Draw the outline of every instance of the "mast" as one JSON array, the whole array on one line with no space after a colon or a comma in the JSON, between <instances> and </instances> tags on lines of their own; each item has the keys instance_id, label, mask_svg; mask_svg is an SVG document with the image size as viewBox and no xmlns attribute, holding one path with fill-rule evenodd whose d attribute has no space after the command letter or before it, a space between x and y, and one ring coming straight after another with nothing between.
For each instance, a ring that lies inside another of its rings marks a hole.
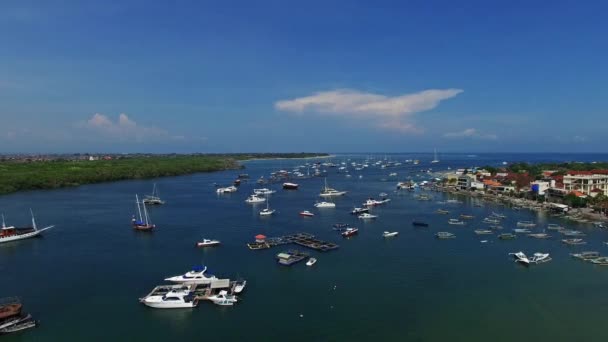
<instances>
[{"instance_id":1,"label":"mast","mask_svg":"<svg viewBox=\"0 0 608 342\"><path fill-rule=\"evenodd\" d=\"M143 219L141 211L140 204L138 199L138 195L136 193L136 202L138 210L139 216L139 220L140 222L144 220Z\"/></svg>"},{"instance_id":2,"label":"mast","mask_svg":"<svg viewBox=\"0 0 608 342\"><path fill-rule=\"evenodd\" d=\"M30 207L30 211L32 218L32 226L34 230L37 230L37 228L33 212L31 208Z\"/></svg>"},{"instance_id":3,"label":"mast","mask_svg":"<svg viewBox=\"0 0 608 342\"><path fill-rule=\"evenodd\" d=\"M144 203L142 203L145 217L145 223L147 227L149 224L149 220L147 211L146 206L146 204Z\"/></svg>"},{"instance_id":4,"label":"mast","mask_svg":"<svg viewBox=\"0 0 608 342\"><path fill-rule=\"evenodd\" d=\"M2 214L1 213L2 221L2 227L3 229L6 228L4 215Z\"/></svg>"}]
</instances>

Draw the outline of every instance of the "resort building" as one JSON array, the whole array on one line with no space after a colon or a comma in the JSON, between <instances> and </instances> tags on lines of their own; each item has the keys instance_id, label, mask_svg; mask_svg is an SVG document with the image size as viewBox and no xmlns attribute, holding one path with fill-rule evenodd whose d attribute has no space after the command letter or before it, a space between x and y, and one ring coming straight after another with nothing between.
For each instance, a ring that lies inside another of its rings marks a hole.
<instances>
[{"instance_id":1,"label":"resort building","mask_svg":"<svg viewBox=\"0 0 608 342\"><path fill-rule=\"evenodd\" d=\"M579 191L586 195L593 196L601 193L608 196L608 170L592 170L590 171L569 171L563 178L563 189L569 192Z\"/></svg>"}]
</instances>

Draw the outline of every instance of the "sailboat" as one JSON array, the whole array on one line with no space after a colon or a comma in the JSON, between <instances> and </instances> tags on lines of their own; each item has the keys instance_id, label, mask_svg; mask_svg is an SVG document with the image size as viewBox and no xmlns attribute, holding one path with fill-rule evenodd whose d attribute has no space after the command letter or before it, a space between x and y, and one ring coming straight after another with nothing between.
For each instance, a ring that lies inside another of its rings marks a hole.
<instances>
[{"instance_id":1,"label":"sailboat","mask_svg":"<svg viewBox=\"0 0 608 342\"><path fill-rule=\"evenodd\" d=\"M325 197L342 196L346 194L348 192L344 191L339 191L335 189L327 187L327 180L325 177L325 185L320 194L318 195L321 197Z\"/></svg>"},{"instance_id":2,"label":"sailboat","mask_svg":"<svg viewBox=\"0 0 608 342\"><path fill-rule=\"evenodd\" d=\"M259 212L259 215L264 216L269 216L273 214L274 214L275 210L269 208L268 195L266 198L267 207Z\"/></svg>"},{"instance_id":3,"label":"sailboat","mask_svg":"<svg viewBox=\"0 0 608 342\"><path fill-rule=\"evenodd\" d=\"M152 205L160 205L165 203L164 201L160 199L158 189L157 191L156 183L154 183L152 195L147 195L143 200L144 205L145 204Z\"/></svg>"},{"instance_id":4,"label":"sailboat","mask_svg":"<svg viewBox=\"0 0 608 342\"><path fill-rule=\"evenodd\" d=\"M2 215L2 227L0 231L0 243L14 241L34 237L40 235L44 231L55 227L51 225L41 229L37 229L37 227L34 216L33 212L30 208L32 219L32 226L30 227L17 228L13 226L6 226L4 218L4 215Z\"/></svg>"},{"instance_id":5,"label":"sailboat","mask_svg":"<svg viewBox=\"0 0 608 342\"><path fill-rule=\"evenodd\" d=\"M136 219L135 215L133 215L132 220L132 224L134 229L144 231L151 231L156 225L149 223L149 216L147 211L145 202L141 203L140 207L140 202L136 193L136 203L138 211L139 216L139 220ZM142 208L143 206L143 216L142 213Z\"/></svg>"},{"instance_id":6,"label":"sailboat","mask_svg":"<svg viewBox=\"0 0 608 342\"><path fill-rule=\"evenodd\" d=\"M434 159L430 162L433 163L438 163L439 161L437 156L437 152L435 148L434 151Z\"/></svg>"}]
</instances>

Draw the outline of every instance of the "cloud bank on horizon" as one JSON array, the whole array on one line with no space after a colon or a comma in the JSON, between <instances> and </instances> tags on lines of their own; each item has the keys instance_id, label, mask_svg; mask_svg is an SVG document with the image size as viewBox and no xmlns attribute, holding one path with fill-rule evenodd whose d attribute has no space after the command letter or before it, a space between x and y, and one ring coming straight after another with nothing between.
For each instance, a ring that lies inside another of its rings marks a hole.
<instances>
[{"instance_id":1,"label":"cloud bank on horizon","mask_svg":"<svg viewBox=\"0 0 608 342\"><path fill-rule=\"evenodd\" d=\"M416 127L411 121L413 115L417 113L430 110L438 106L440 102L454 97L463 92L463 89L449 89L431 89L413 93L394 96L389 96L371 93L350 89L341 89L317 92L311 95L287 100L280 100L275 103L275 109L286 112L299 113L307 112L330 115L364 118L374 117L378 128L394 130L402 132L419 132L420 128Z\"/></svg>"},{"instance_id":2,"label":"cloud bank on horizon","mask_svg":"<svg viewBox=\"0 0 608 342\"><path fill-rule=\"evenodd\" d=\"M449 132L444 134L444 137L449 138L469 138L487 140L498 140L498 135L491 133L483 133L474 128L467 128L462 131L454 132Z\"/></svg>"}]
</instances>

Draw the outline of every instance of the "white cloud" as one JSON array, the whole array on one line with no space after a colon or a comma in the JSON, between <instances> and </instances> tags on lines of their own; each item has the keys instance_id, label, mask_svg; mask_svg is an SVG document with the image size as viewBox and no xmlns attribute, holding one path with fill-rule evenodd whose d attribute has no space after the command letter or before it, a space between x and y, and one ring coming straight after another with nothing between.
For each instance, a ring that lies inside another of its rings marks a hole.
<instances>
[{"instance_id":1,"label":"white cloud","mask_svg":"<svg viewBox=\"0 0 608 342\"><path fill-rule=\"evenodd\" d=\"M376 125L381 128L403 131L415 131L416 127L408 120L413 114L435 108L442 101L454 97L464 91L459 89L432 89L414 93L390 97L388 96L347 89L339 89L330 91L318 92L312 95L288 100L280 100L275 103L275 109L282 111L300 113L307 111L311 112L341 116L345 115L363 118L372 118L376 120Z\"/></svg>"},{"instance_id":2,"label":"white cloud","mask_svg":"<svg viewBox=\"0 0 608 342\"><path fill-rule=\"evenodd\" d=\"M583 136L579 136L577 135L572 138L573 141L578 143L582 143L587 141L587 137Z\"/></svg>"},{"instance_id":3,"label":"white cloud","mask_svg":"<svg viewBox=\"0 0 608 342\"><path fill-rule=\"evenodd\" d=\"M134 141L138 142L153 141L157 142L169 140L176 141L185 141L189 140L204 141L207 138L199 137L190 139L182 135L171 135L167 130L156 127L140 125L123 113L120 114L116 122L104 114L96 113L87 121L78 125L98 134L107 139L117 139L121 141Z\"/></svg>"},{"instance_id":4,"label":"white cloud","mask_svg":"<svg viewBox=\"0 0 608 342\"><path fill-rule=\"evenodd\" d=\"M495 134L483 133L474 128L467 128L462 131L445 133L443 137L452 138L470 138L474 139L493 140L497 140L498 136Z\"/></svg>"}]
</instances>

